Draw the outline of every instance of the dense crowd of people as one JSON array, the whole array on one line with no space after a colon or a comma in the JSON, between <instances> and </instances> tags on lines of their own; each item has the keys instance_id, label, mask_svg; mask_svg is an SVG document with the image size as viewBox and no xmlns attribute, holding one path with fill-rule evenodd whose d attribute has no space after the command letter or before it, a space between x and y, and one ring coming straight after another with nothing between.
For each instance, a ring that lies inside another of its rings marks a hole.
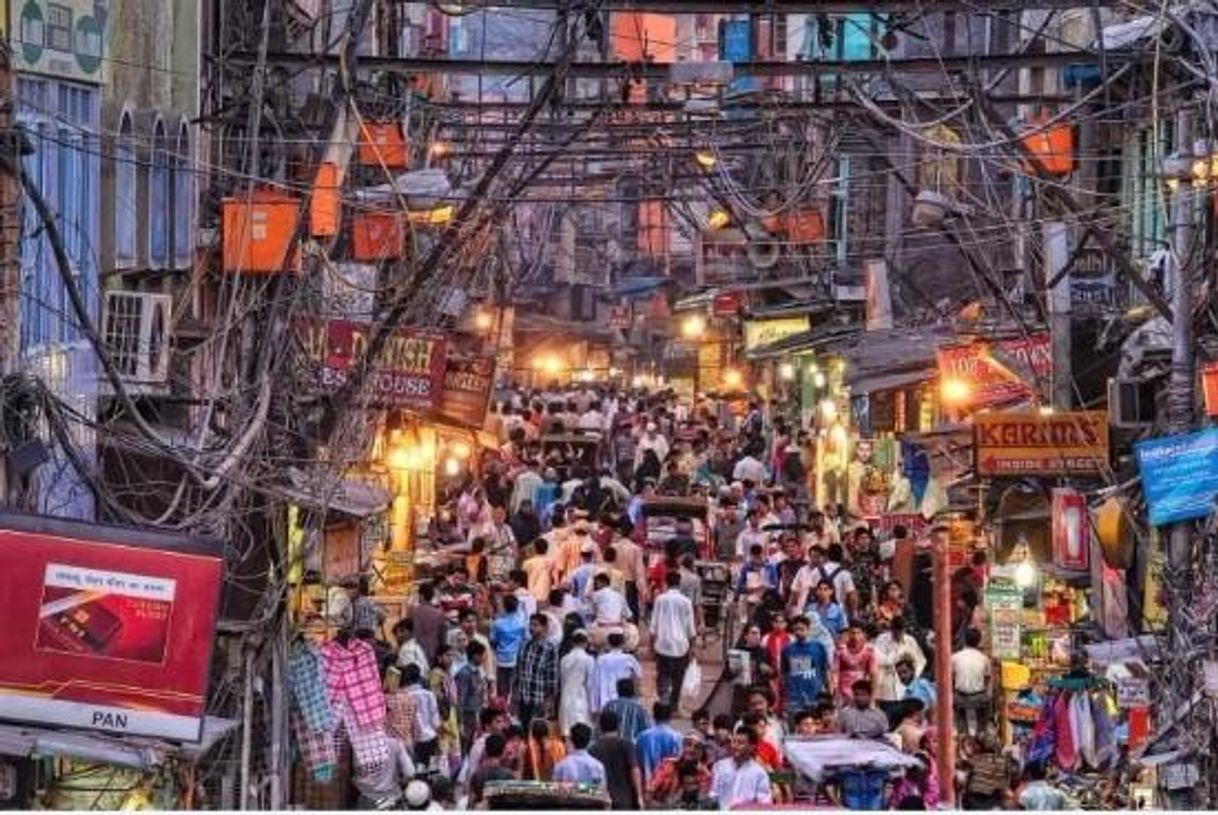
<instances>
[{"instance_id":1,"label":"dense crowd of people","mask_svg":"<svg viewBox=\"0 0 1218 815\"><path fill-rule=\"evenodd\" d=\"M480 806L492 781L578 782L575 788L602 793L616 809L757 807L801 801L864 808L932 809L941 802L935 757L933 648L950 648L957 727L960 804L970 808L1062 808L1071 804L1038 766L1020 767L999 747L993 722L994 675L983 646L978 604L987 574L983 556L952 574L952 643L934 643L930 550L942 528L876 530L838 506L816 504L808 435L756 401L736 412L724 401L585 388L501 391L494 418L503 446L447 491L431 531L430 569L418 570L418 602L392 630L392 646L379 642L388 691L386 728L399 746L395 761L356 777L362 806ZM914 759L903 771L863 783L849 774L812 781L791 768L783 744L789 735L881 740ZM357 588L351 616L355 635L379 639L381 632L365 587ZM655 508L666 503L694 510L657 523Z\"/></svg>"}]
</instances>

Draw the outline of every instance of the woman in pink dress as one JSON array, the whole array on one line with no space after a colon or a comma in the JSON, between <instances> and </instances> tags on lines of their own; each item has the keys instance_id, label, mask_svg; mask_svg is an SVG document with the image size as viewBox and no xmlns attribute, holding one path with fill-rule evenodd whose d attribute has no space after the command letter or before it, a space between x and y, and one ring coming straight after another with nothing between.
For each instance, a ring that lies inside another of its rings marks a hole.
<instances>
[{"instance_id":1,"label":"woman in pink dress","mask_svg":"<svg viewBox=\"0 0 1218 815\"><path fill-rule=\"evenodd\" d=\"M852 701L852 685L860 679L873 679L876 669L876 661L873 649L860 628L851 625L845 633L843 641L834 652L834 672L835 678L833 684L837 691L839 703L848 704Z\"/></svg>"}]
</instances>

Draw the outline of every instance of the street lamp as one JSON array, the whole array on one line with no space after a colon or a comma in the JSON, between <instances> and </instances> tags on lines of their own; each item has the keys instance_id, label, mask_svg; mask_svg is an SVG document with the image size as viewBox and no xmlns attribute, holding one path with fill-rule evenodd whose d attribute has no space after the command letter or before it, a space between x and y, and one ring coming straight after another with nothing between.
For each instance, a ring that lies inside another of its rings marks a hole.
<instances>
[{"instance_id":1,"label":"street lamp","mask_svg":"<svg viewBox=\"0 0 1218 815\"><path fill-rule=\"evenodd\" d=\"M478 331L485 332L490 330L494 323L494 318L492 314L485 309L479 309L474 316L474 323L475 327Z\"/></svg>"},{"instance_id":2,"label":"street lamp","mask_svg":"<svg viewBox=\"0 0 1218 815\"><path fill-rule=\"evenodd\" d=\"M796 368L791 362L785 362L780 364L778 371L780 379L789 382L794 381L796 377Z\"/></svg>"},{"instance_id":3,"label":"street lamp","mask_svg":"<svg viewBox=\"0 0 1218 815\"><path fill-rule=\"evenodd\" d=\"M730 390L735 390L741 388L744 382L744 375L739 369L733 368L726 368L723 373L723 383L726 388Z\"/></svg>"},{"instance_id":4,"label":"street lamp","mask_svg":"<svg viewBox=\"0 0 1218 815\"><path fill-rule=\"evenodd\" d=\"M698 314L692 314L684 319L681 324L681 335L687 339L695 340L701 338L705 332L706 328L706 323L705 318Z\"/></svg>"},{"instance_id":5,"label":"street lamp","mask_svg":"<svg viewBox=\"0 0 1218 815\"><path fill-rule=\"evenodd\" d=\"M966 403L972 398L972 386L965 380L958 377L945 377L942 381L940 387L940 394L944 404L958 406Z\"/></svg>"},{"instance_id":6,"label":"street lamp","mask_svg":"<svg viewBox=\"0 0 1218 815\"><path fill-rule=\"evenodd\" d=\"M715 210L708 215L708 227L712 230L719 230L728 226L731 222L731 215L727 212L723 210Z\"/></svg>"},{"instance_id":7,"label":"street lamp","mask_svg":"<svg viewBox=\"0 0 1218 815\"><path fill-rule=\"evenodd\" d=\"M824 388L826 384L826 378L824 373L818 369L813 373L813 383L816 388Z\"/></svg>"},{"instance_id":8,"label":"street lamp","mask_svg":"<svg viewBox=\"0 0 1218 815\"><path fill-rule=\"evenodd\" d=\"M714 168L717 163L717 159L713 153L708 150L702 150L695 153L694 158L697 164L703 169L708 171Z\"/></svg>"}]
</instances>

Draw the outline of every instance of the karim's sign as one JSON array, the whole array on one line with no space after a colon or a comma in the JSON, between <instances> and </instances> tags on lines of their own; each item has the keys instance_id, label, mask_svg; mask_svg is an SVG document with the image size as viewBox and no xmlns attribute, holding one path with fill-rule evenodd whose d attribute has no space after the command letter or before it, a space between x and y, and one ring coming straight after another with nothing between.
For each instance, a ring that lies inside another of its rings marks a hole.
<instances>
[{"instance_id":1,"label":"karim's sign","mask_svg":"<svg viewBox=\"0 0 1218 815\"><path fill-rule=\"evenodd\" d=\"M6 622L0 629L0 719L193 742L199 741L205 712L208 678L223 566L219 544L142 531L61 521L35 516L0 515L0 554L6 566L0 572L0 590Z\"/></svg>"},{"instance_id":2,"label":"karim's sign","mask_svg":"<svg viewBox=\"0 0 1218 815\"><path fill-rule=\"evenodd\" d=\"M974 448L977 474L983 476L1072 475L1099 474L1108 467L1109 445L1107 413L1103 411L1068 412L1044 414L1035 411L983 412L974 416Z\"/></svg>"}]
</instances>

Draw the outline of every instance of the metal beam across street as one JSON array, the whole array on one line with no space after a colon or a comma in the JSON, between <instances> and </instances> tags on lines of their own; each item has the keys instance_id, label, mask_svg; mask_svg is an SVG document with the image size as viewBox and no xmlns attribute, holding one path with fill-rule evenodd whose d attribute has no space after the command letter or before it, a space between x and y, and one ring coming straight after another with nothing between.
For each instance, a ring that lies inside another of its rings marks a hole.
<instances>
[{"instance_id":1,"label":"metal beam across street","mask_svg":"<svg viewBox=\"0 0 1218 815\"><path fill-rule=\"evenodd\" d=\"M1038 9L1064 9L1080 7L1080 0L988 0L983 4L970 0L875 0L871 2L843 0L601 0L597 5L605 11L626 11L672 13L749 13L772 14L807 13L904 12L924 14L958 11L981 13ZM558 10L570 4L563 0L495 0L485 4L455 4L474 11L484 8ZM1097 0L1093 5L1116 6L1119 0Z\"/></svg>"},{"instance_id":2,"label":"metal beam across street","mask_svg":"<svg viewBox=\"0 0 1218 815\"><path fill-rule=\"evenodd\" d=\"M1076 50L1038 54L1022 53L940 58L936 57L854 60L765 61L733 63L739 76L773 77L854 74L879 74L889 71L921 74L960 71L1010 69L1029 67L1054 67L1095 62L1099 57L1092 51ZM433 74L463 74L509 76L547 76L557 68L557 63L514 60L463 60L411 57L365 56L360 59L360 69L410 75ZM674 63L619 62L572 62L566 76L573 79L620 79L667 80ZM268 64L296 69L338 65L338 56L303 53L274 52L267 55ZM239 52L227 58L231 65L257 65L258 55L252 52ZM1112 52L1105 55L1109 64L1147 59L1145 54Z\"/></svg>"}]
</instances>

